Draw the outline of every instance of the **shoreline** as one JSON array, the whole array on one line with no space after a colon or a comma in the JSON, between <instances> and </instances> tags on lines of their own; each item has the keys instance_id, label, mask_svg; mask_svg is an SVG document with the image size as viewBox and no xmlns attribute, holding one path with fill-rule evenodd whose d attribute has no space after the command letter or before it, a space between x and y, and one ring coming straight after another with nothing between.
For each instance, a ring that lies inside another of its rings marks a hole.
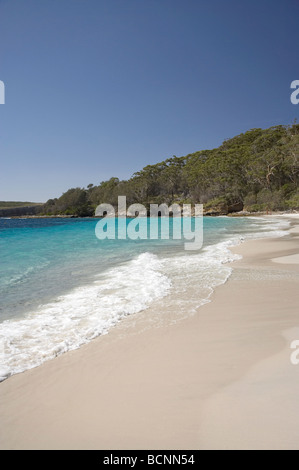
<instances>
[{"instance_id":1,"label":"shoreline","mask_svg":"<svg viewBox=\"0 0 299 470\"><path fill-rule=\"evenodd\" d=\"M212 213L208 211L203 213L203 217L265 217L272 216L299 217L299 211L295 210L285 211L272 211L268 210L270 211L254 212L243 211L239 212L233 212L226 214L220 214ZM81 217L74 215L65 215L40 215L6 216L0 216L0 219L51 219L55 218L88 219L100 219L103 217L97 216L87 216ZM134 219L134 216L126 215L126 219ZM172 219L172 214L168 216ZM118 217L117 212L114 216Z\"/></svg>"},{"instance_id":2,"label":"shoreline","mask_svg":"<svg viewBox=\"0 0 299 470\"><path fill-rule=\"evenodd\" d=\"M291 234L281 238L251 240L230 250L243 256L242 260L232 263L233 272L227 283L216 288L209 303L199 308L196 315L167 327L145 327L146 320L140 315L128 317L125 324L119 324L107 335L98 338L78 350L72 351L29 371L11 377L0 384L0 449L191 449L229 448L282 448L299 448L296 441L298 406L294 395L298 385L299 371L290 364L290 340L299 339L296 304L299 275L299 266L294 255L298 255L298 226ZM273 389L273 379L284 378ZM275 408L268 406L272 395ZM298 223L291 214L292 224Z\"/></svg>"}]
</instances>

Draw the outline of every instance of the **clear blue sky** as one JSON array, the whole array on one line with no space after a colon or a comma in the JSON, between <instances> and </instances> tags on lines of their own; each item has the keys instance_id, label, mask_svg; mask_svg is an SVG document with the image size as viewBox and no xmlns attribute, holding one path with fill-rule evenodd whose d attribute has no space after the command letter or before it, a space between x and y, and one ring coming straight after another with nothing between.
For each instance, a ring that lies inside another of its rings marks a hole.
<instances>
[{"instance_id":1,"label":"clear blue sky","mask_svg":"<svg viewBox=\"0 0 299 470\"><path fill-rule=\"evenodd\" d=\"M85 187L90 183L97 184L113 175L125 180L145 165L158 162L173 155L182 156L197 150L217 147L223 140L252 128L291 123L298 115L299 106L290 103L290 83L299 79L298 38L299 0L36 0L0 0L0 78L6 85L6 104L0 106L0 200L26 200L43 202L52 197L58 197L70 187Z\"/></svg>"}]
</instances>

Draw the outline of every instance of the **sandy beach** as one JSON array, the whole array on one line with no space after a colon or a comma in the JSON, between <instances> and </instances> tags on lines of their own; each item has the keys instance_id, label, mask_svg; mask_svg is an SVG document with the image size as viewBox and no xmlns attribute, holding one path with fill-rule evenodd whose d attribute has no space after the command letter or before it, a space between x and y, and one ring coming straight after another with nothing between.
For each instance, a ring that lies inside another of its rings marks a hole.
<instances>
[{"instance_id":1,"label":"sandy beach","mask_svg":"<svg viewBox=\"0 0 299 470\"><path fill-rule=\"evenodd\" d=\"M299 218L292 217L292 232L283 238L248 241L232 250L244 258L232 264L233 273L227 283L216 289L209 303L198 309L196 315L170 326L160 327L149 325L146 319L150 311L130 317L116 326L109 334L98 338L78 350L63 355L36 368L14 376L0 384L0 449L191 449L299 449L299 401L296 393L299 388L299 367L291 363L291 342L299 339L298 302L299 270Z\"/></svg>"}]
</instances>

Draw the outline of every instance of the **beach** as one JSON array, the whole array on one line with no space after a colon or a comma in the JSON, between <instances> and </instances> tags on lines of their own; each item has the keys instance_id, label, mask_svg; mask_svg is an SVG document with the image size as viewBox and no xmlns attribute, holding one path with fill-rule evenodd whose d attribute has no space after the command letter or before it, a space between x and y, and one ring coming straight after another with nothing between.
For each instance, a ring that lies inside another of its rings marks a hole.
<instances>
[{"instance_id":1,"label":"beach","mask_svg":"<svg viewBox=\"0 0 299 470\"><path fill-rule=\"evenodd\" d=\"M298 449L299 405L296 393L299 385L299 367L291 363L291 342L299 339L298 307L299 251L299 218L291 217L292 229L285 237L247 241L231 250L243 258L231 264L233 272L228 281L215 289L210 302L198 308L196 314L170 325L151 324L142 312L131 316L114 327L108 334L97 338L79 349L66 353L35 368L13 376L0 384L0 449L191 449Z\"/></svg>"}]
</instances>

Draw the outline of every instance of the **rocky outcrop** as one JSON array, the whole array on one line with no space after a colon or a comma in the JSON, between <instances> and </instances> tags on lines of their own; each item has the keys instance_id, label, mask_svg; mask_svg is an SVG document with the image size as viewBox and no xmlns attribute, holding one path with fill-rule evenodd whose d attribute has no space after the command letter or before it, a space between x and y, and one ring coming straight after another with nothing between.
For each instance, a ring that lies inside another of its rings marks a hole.
<instances>
[{"instance_id":1,"label":"rocky outcrop","mask_svg":"<svg viewBox=\"0 0 299 470\"><path fill-rule=\"evenodd\" d=\"M210 209L206 211L205 210L203 216L209 216L214 217L226 215L228 214L227 210L223 209L224 208L219 208L215 207L215 208Z\"/></svg>"},{"instance_id":2,"label":"rocky outcrop","mask_svg":"<svg viewBox=\"0 0 299 470\"><path fill-rule=\"evenodd\" d=\"M204 211L204 215L207 216L219 216L228 215L233 213L237 213L243 211L244 206L242 202L240 202L232 205L228 205L224 204L219 205Z\"/></svg>"},{"instance_id":3,"label":"rocky outcrop","mask_svg":"<svg viewBox=\"0 0 299 470\"><path fill-rule=\"evenodd\" d=\"M236 203L232 205L228 206L228 214L239 212L243 211L244 206L243 202L239 202L237 203Z\"/></svg>"}]
</instances>

